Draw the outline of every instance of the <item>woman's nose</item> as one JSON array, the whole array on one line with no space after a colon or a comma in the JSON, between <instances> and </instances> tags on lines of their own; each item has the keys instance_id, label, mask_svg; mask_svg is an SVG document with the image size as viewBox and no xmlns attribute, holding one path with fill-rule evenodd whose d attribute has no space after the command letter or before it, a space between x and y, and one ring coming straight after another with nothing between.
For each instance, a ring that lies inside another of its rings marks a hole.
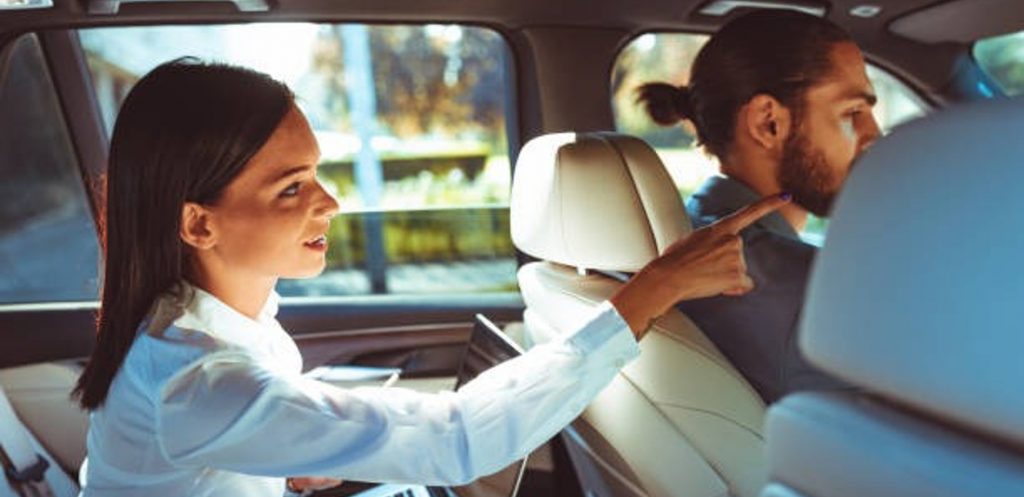
<instances>
[{"instance_id":1,"label":"woman's nose","mask_svg":"<svg viewBox=\"0 0 1024 497\"><path fill-rule=\"evenodd\" d=\"M317 215L329 218L336 216L340 210L340 205L335 195L328 186L318 179L317 184L322 196L317 206Z\"/></svg>"}]
</instances>

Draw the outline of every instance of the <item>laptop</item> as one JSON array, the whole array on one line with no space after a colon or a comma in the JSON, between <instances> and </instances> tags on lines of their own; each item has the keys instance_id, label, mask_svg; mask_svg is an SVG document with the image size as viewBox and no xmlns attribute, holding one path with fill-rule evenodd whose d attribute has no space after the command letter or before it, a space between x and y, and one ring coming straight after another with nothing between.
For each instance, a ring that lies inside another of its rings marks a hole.
<instances>
[{"instance_id":1,"label":"laptop","mask_svg":"<svg viewBox=\"0 0 1024 497\"><path fill-rule=\"evenodd\" d=\"M466 497L484 494L491 496L513 497L517 495L526 467L527 458L525 457L492 475L484 477L470 485L446 488L396 484L385 484L377 485L353 495L353 497ZM459 365L455 387L456 391L484 371L495 365L522 354L523 350L506 336L496 325L483 315L476 314L473 329Z\"/></svg>"}]
</instances>

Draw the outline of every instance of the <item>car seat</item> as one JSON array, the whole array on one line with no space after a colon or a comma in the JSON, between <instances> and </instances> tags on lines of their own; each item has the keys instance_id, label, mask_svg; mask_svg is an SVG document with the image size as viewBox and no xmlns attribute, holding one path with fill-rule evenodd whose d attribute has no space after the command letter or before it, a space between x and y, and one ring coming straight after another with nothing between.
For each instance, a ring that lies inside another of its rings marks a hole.
<instances>
[{"instance_id":1,"label":"car seat","mask_svg":"<svg viewBox=\"0 0 1024 497\"><path fill-rule=\"evenodd\" d=\"M516 247L539 260L522 266L517 276L526 307L524 318L529 343L541 343L556 335L571 332L622 284L620 273L635 272L691 229L680 195L656 153L640 139L613 133L558 133L539 137L524 145L515 167L511 203L511 229ZM604 472L606 485L586 488L591 494L708 497L757 495L765 480L762 431L764 405L759 396L687 316L673 310L658 320L640 343L641 356L625 368L578 419L569 441L570 453L584 451L596 457L591 465Z\"/></svg>"},{"instance_id":2,"label":"car seat","mask_svg":"<svg viewBox=\"0 0 1024 497\"><path fill-rule=\"evenodd\" d=\"M892 497L901 496L967 497L1024 495L1024 366L1020 356L1024 343L1024 100L1004 100L955 108L899 128L879 142L856 163L835 206L828 237L812 272L798 343L811 362L863 389L854 393L804 393L789 395L770 409L766 429L771 483L763 490L762 497Z\"/></svg>"},{"instance_id":3,"label":"car seat","mask_svg":"<svg viewBox=\"0 0 1024 497\"><path fill-rule=\"evenodd\" d=\"M12 406L2 386L0 386L0 458L6 478L0 482L0 497L25 497L39 495L51 495L55 497L72 497L78 495L78 487L57 462L22 422Z\"/></svg>"}]
</instances>

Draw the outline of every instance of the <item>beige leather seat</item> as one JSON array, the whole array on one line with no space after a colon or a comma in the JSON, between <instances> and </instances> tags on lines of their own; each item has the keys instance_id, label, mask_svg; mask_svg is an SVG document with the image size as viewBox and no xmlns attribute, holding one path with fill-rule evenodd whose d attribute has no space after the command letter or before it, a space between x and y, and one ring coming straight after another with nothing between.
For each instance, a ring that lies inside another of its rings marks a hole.
<instances>
[{"instance_id":1,"label":"beige leather seat","mask_svg":"<svg viewBox=\"0 0 1024 497\"><path fill-rule=\"evenodd\" d=\"M35 452L50 462L44 478L55 497L71 497L77 495L79 490L74 478L85 456L85 442L89 416L70 398L70 393L82 369L75 362L54 362L9 368L0 370L0 386L15 412L17 419L3 421L20 424L26 432ZM0 478L0 497L15 497L16 491Z\"/></svg>"},{"instance_id":2,"label":"beige leather seat","mask_svg":"<svg viewBox=\"0 0 1024 497\"><path fill-rule=\"evenodd\" d=\"M88 428L88 414L69 396L83 368L74 361L45 363L0 369L0 385L5 391L13 407L26 426L67 473L76 474L85 457L86 447L85 441Z\"/></svg>"},{"instance_id":3,"label":"beige leather seat","mask_svg":"<svg viewBox=\"0 0 1024 497\"><path fill-rule=\"evenodd\" d=\"M763 497L945 497L1024 496L1024 248L1024 100L1002 101L951 110L910 124L878 142L854 169L835 208L826 243L817 260L808 291L799 343L810 361L864 389L858 394L800 394L787 397L770 409L767 425L771 484L764 490Z\"/></svg>"},{"instance_id":4,"label":"beige leather seat","mask_svg":"<svg viewBox=\"0 0 1024 497\"><path fill-rule=\"evenodd\" d=\"M598 272L635 272L691 229L680 197L660 160L646 144L636 138L610 133L544 135L527 143L518 158L512 190L511 217L513 241L520 250L541 260L521 267L518 280L527 307L524 320L530 342L542 342L554 335L570 331L598 304L612 295L622 283L615 278ZM579 419L576 441L587 452L601 456L595 465L605 474L607 489L589 489L598 494L705 497L757 495L765 479L762 431L764 404L756 393L694 324L684 315L674 310L659 320L641 343L641 357L626 367Z\"/></svg>"}]
</instances>

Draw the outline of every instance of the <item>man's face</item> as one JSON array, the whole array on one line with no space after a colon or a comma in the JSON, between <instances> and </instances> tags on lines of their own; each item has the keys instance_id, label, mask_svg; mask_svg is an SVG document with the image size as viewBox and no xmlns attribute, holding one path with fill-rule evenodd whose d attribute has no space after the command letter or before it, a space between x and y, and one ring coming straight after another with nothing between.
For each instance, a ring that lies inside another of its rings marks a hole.
<instances>
[{"instance_id":1,"label":"man's face","mask_svg":"<svg viewBox=\"0 0 1024 497\"><path fill-rule=\"evenodd\" d=\"M802 111L795 115L793 130L786 141L778 174L778 181L783 190L792 193L795 202L819 217L827 217L833 201L846 178L853 160L879 136L879 128L871 112L876 100L873 88L866 74L865 64L860 51L854 43L840 43L834 47L831 54L833 65L832 72L805 92Z\"/></svg>"}]
</instances>

